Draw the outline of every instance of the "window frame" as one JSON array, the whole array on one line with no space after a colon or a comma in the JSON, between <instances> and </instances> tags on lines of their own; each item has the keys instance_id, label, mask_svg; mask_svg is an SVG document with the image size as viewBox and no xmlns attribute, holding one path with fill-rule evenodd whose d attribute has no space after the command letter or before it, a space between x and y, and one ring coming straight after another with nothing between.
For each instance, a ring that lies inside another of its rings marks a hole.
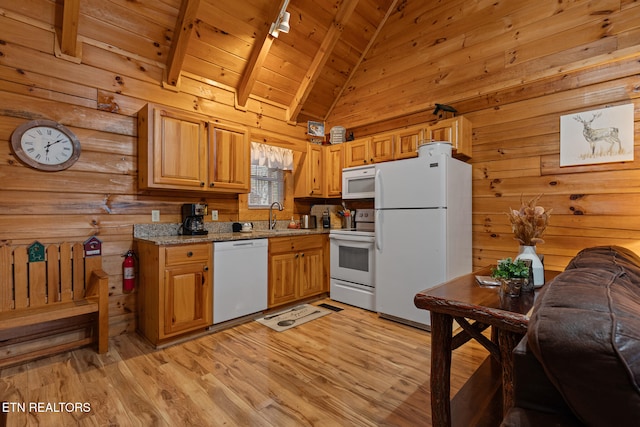
<instances>
[{"instance_id":1,"label":"window frame","mask_svg":"<svg viewBox=\"0 0 640 427\"><path fill-rule=\"evenodd\" d=\"M278 200L273 200L272 195L270 194L269 201L266 205L261 204L259 205L251 203L251 191L248 195L247 209L268 209L273 202L277 201L283 204L286 197L285 175L286 171L279 169L267 168L264 166L251 165L250 179L251 183L250 187L253 188L253 181L255 180L269 183L269 193L271 193L271 187L274 183L279 187L278 190L279 195ZM271 171L275 171L279 176L273 177L257 175L253 173L255 168L263 168L267 170L267 176Z\"/></svg>"}]
</instances>

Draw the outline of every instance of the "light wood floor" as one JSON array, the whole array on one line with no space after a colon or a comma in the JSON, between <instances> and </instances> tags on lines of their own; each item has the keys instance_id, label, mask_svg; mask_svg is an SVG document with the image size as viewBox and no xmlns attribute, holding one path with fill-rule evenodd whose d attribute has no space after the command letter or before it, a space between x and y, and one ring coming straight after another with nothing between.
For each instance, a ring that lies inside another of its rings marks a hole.
<instances>
[{"instance_id":1,"label":"light wood floor","mask_svg":"<svg viewBox=\"0 0 640 427\"><path fill-rule=\"evenodd\" d=\"M92 348L81 349L0 371L0 398L8 402L25 403L28 411L22 413L17 406L8 416L8 425L167 426L183 425L210 426L430 426L429 372L430 368L430 337L428 332L379 318L376 314L328 300L320 301L345 309L280 333L253 322L215 333L161 350L154 350L134 333L112 338L108 354L98 356ZM469 343L453 353L452 396L487 356L487 352L477 344ZM65 406L45 406L59 402L80 402L88 411L65 412ZM42 410L57 410L62 412L29 412L28 404L43 404Z\"/></svg>"}]
</instances>

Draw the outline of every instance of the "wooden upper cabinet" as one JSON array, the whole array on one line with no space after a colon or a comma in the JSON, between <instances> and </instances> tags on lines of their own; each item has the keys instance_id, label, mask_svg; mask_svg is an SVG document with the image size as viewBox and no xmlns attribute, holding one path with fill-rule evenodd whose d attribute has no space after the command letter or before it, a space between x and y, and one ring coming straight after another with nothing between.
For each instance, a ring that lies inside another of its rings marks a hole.
<instances>
[{"instance_id":1,"label":"wooden upper cabinet","mask_svg":"<svg viewBox=\"0 0 640 427\"><path fill-rule=\"evenodd\" d=\"M294 197L300 198L307 197L323 197L324 185L324 167L322 146L315 144L308 144L307 152L294 152Z\"/></svg>"},{"instance_id":2,"label":"wooden upper cabinet","mask_svg":"<svg viewBox=\"0 0 640 427\"><path fill-rule=\"evenodd\" d=\"M344 144L344 151L345 167L350 167L359 166L392 160L393 158L393 134L383 134L355 140Z\"/></svg>"},{"instance_id":3,"label":"wooden upper cabinet","mask_svg":"<svg viewBox=\"0 0 640 427\"><path fill-rule=\"evenodd\" d=\"M370 156L370 163L383 162L393 160L393 150L394 138L393 134L383 134L374 136L371 140Z\"/></svg>"},{"instance_id":4,"label":"wooden upper cabinet","mask_svg":"<svg viewBox=\"0 0 640 427\"><path fill-rule=\"evenodd\" d=\"M139 167L138 180L140 189L154 188L169 189L175 188L200 190L204 185L207 178L206 133L206 122L196 115L175 111L148 104L138 114L138 147Z\"/></svg>"},{"instance_id":5,"label":"wooden upper cabinet","mask_svg":"<svg viewBox=\"0 0 640 427\"><path fill-rule=\"evenodd\" d=\"M398 131L394 136L394 147L393 156L394 160L397 160L406 158L417 157L417 151L418 145L423 139L423 131L421 126Z\"/></svg>"},{"instance_id":6,"label":"wooden upper cabinet","mask_svg":"<svg viewBox=\"0 0 640 427\"><path fill-rule=\"evenodd\" d=\"M441 120L434 124L429 126L425 130L425 141L448 141L452 144L453 156L465 160L472 158L472 125L469 120L462 116Z\"/></svg>"},{"instance_id":7,"label":"wooden upper cabinet","mask_svg":"<svg viewBox=\"0 0 640 427\"><path fill-rule=\"evenodd\" d=\"M175 110L148 103L138 114L138 184L140 189L158 189L207 192L226 192L245 193L249 191L250 182L249 167L250 157L248 131L244 128L210 122L203 116L183 111Z\"/></svg>"},{"instance_id":8,"label":"wooden upper cabinet","mask_svg":"<svg viewBox=\"0 0 640 427\"><path fill-rule=\"evenodd\" d=\"M247 129L224 124L209 122L209 179L208 184L210 188L216 190L243 193L248 193L250 189L250 144Z\"/></svg>"},{"instance_id":9,"label":"wooden upper cabinet","mask_svg":"<svg viewBox=\"0 0 640 427\"><path fill-rule=\"evenodd\" d=\"M340 198L342 195L342 170L344 166L343 155L343 144L337 144L324 147L325 157L324 167L325 175L324 177L325 185L324 197L331 198Z\"/></svg>"},{"instance_id":10,"label":"wooden upper cabinet","mask_svg":"<svg viewBox=\"0 0 640 427\"><path fill-rule=\"evenodd\" d=\"M363 166L370 163L370 159L371 157L370 152L371 138L366 138L358 139L345 143L344 144L344 151L345 167Z\"/></svg>"}]
</instances>

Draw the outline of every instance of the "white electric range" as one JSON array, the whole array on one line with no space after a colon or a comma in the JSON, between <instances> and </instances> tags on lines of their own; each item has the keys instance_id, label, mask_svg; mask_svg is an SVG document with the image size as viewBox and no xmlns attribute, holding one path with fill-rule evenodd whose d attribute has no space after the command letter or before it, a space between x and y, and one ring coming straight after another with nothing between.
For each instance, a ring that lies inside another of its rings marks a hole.
<instances>
[{"instance_id":1,"label":"white electric range","mask_svg":"<svg viewBox=\"0 0 640 427\"><path fill-rule=\"evenodd\" d=\"M329 235L330 241L330 298L334 300L372 311L375 311L375 257L374 209L361 209L356 211L355 229L339 229L331 230Z\"/></svg>"}]
</instances>

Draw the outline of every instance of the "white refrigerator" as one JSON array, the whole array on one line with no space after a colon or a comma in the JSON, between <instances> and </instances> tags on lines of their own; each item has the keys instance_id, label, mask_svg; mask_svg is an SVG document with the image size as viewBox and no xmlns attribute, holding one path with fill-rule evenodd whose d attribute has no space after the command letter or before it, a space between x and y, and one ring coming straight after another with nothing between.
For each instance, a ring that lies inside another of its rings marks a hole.
<instances>
[{"instance_id":1,"label":"white refrigerator","mask_svg":"<svg viewBox=\"0 0 640 427\"><path fill-rule=\"evenodd\" d=\"M410 159L376 164L375 199L375 262L376 310L381 316L425 329L430 330L430 316L428 311L416 308L414 304L414 296L422 290L436 286L446 281L472 271L472 222L471 165L452 158L448 154L436 152Z\"/></svg>"}]
</instances>

